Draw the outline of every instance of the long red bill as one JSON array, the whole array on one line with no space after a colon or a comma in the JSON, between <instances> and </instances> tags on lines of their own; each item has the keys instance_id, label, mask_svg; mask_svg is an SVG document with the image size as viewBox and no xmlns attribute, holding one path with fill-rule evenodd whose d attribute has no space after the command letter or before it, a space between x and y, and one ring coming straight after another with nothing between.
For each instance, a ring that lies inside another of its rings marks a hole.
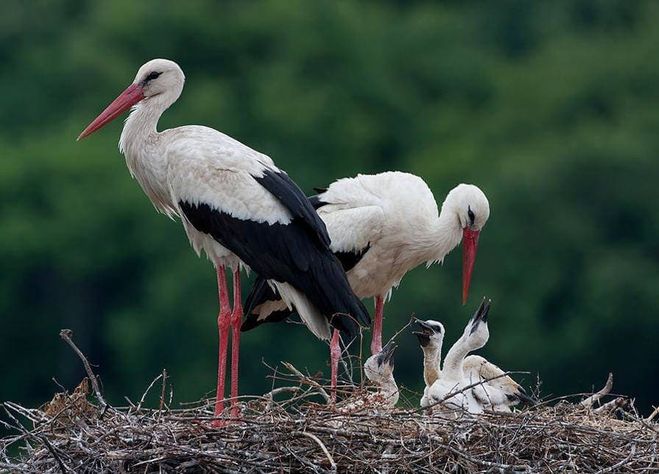
<instances>
[{"instance_id":1,"label":"long red bill","mask_svg":"<svg viewBox=\"0 0 659 474\"><path fill-rule=\"evenodd\" d=\"M478 240L480 231L472 230L467 227L463 231L463 238L462 242L463 250L463 290L462 294L463 304L465 304L468 298L469 289L477 252Z\"/></svg>"},{"instance_id":2,"label":"long red bill","mask_svg":"<svg viewBox=\"0 0 659 474\"><path fill-rule=\"evenodd\" d=\"M101 128L105 125L110 122L144 98L143 89L139 84L132 84L122 92L112 103L107 106L105 110L84 129L78 137L77 140L84 138Z\"/></svg>"}]
</instances>

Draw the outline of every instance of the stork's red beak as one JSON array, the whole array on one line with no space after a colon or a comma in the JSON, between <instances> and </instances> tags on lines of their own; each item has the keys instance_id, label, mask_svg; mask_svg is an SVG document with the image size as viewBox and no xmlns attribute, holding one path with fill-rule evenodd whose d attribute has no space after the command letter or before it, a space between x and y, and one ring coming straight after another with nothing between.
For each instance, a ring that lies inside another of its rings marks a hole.
<instances>
[{"instance_id":1,"label":"stork's red beak","mask_svg":"<svg viewBox=\"0 0 659 474\"><path fill-rule=\"evenodd\" d=\"M473 270L475 262L478 244L478 240L480 231L476 230L472 230L467 227L463 229L463 238L462 242L463 248L463 291L462 296L463 300L463 304L465 304L468 298L469 289Z\"/></svg>"},{"instance_id":2,"label":"stork's red beak","mask_svg":"<svg viewBox=\"0 0 659 474\"><path fill-rule=\"evenodd\" d=\"M103 112L86 127L78 137L77 140L84 138L101 128L105 125L110 122L144 98L143 87L138 84L131 84L128 88L121 93Z\"/></svg>"}]
</instances>

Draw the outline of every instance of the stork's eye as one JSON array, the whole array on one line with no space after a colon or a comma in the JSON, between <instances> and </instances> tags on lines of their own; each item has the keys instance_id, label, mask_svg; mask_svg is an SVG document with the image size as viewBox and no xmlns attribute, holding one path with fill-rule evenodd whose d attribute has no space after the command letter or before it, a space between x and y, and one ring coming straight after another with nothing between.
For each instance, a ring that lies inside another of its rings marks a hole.
<instances>
[{"instance_id":1,"label":"stork's eye","mask_svg":"<svg viewBox=\"0 0 659 474\"><path fill-rule=\"evenodd\" d=\"M153 71L145 78L145 82L148 82L155 79L159 77L162 73L160 72Z\"/></svg>"},{"instance_id":2,"label":"stork's eye","mask_svg":"<svg viewBox=\"0 0 659 474\"><path fill-rule=\"evenodd\" d=\"M470 221L470 225L473 225L475 220L475 215L469 206L468 211L468 216Z\"/></svg>"}]
</instances>

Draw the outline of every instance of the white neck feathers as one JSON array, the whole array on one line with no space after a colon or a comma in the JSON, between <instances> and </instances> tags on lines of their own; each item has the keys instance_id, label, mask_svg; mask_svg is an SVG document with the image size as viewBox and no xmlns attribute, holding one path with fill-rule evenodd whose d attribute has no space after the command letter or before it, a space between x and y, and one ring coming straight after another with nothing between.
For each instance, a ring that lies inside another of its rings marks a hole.
<instances>
[{"instance_id":1,"label":"white neck feathers","mask_svg":"<svg viewBox=\"0 0 659 474\"><path fill-rule=\"evenodd\" d=\"M452 380L462 380L464 377L464 360L467 354L472 350L467 343L467 337L463 335L450 349L446 356L442 370L442 377Z\"/></svg>"},{"instance_id":2,"label":"white neck feathers","mask_svg":"<svg viewBox=\"0 0 659 474\"><path fill-rule=\"evenodd\" d=\"M459 245L462 239L462 230L460 226L459 221L451 210L442 209L442 212L416 244L418 251L422 252L421 261L425 261L429 265L435 263L442 262L446 255L452 250Z\"/></svg>"},{"instance_id":3,"label":"white neck feathers","mask_svg":"<svg viewBox=\"0 0 659 474\"><path fill-rule=\"evenodd\" d=\"M424 355L424 371L423 373L426 386L431 386L439 377L441 358L441 351L442 343L438 345L434 344L429 344L422 348Z\"/></svg>"},{"instance_id":4,"label":"white neck feathers","mask_svg":"<svg viewBox=\"0 0 659 474\"><path fill-rule=\"evenodd\" d=\"M124 125L119 144L120 151L124 154L130 173L137 181L157 209L171 217L176 214L176 204L172 203L167 184L167 156L160 148L161 135L157 131L158 120L163 112L170 104L166 103L160 96L154 96L141 102L134 106Z\"/></svg>"}]
</instances>

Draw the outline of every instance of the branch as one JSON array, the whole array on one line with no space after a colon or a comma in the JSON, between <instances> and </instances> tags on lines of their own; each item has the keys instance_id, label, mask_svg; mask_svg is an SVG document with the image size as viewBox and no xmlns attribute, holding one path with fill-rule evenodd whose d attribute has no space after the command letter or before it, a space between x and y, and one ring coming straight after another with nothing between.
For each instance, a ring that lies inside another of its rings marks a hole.
<instances>
[{"instance_id":1,"label":"branch","mask_svg":"<svg viewBox=\"0 0 659 474\"><path fill-rule=\"evenodd\" d=\"M310 378L306 376L291 364L287 362L282 362L283 365L295 375L299 377L303 382L308 384L314 386L323 397L328 404L330 402L331 398L322 386L322 385Z\"/></svg>"},{"instance_id":2,"label":"branch","mask_svg":"<svg viewBox=\"0 0 659 474\"><path fill-rule=\"evenodd\" d=\"M319 446L329 461L333 472L337 472L337 466L333 458L330 454L326 447L319 438L315 435L311 433L305 431L299 433L315 441Z\"/></svg>"},{"instance_id":3,"label":"branch","mask_svg":"<svg viewBox=\"0 0 659 474\"><path fill-rule=\"evenodd\" d=\"M613 383L613 377L612 373L609 373L605 386L599 391L595 393L581 402L581 405L588 408L592 408L594 404L600 400L603 397L610 393Z\"/></svg>"},{"instance_id":4,"label":"branch","mask_svg":"<svg viewBox=\"0 0 659 474\"><path fill-rule=\"evenodd\" d=\"M71 347L81 360L91 382L95 395L101 406L101 416L104 413L108 406L102 395L96 378L87 359L73 341L72 338L73 332L69 329L62 329L60 332L60 337Z\"/></svg>"}]
</instances>

